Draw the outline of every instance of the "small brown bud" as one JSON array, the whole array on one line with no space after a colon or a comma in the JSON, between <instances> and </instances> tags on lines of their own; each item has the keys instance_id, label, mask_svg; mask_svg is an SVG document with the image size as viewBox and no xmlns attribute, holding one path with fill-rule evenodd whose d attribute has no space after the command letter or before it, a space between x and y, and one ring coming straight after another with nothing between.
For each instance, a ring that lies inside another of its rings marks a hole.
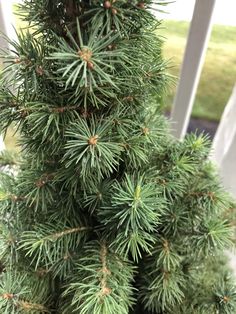
<instances>
[{"instance_id":1,"label":"small brown bud","mask_svg":"<svg viewBox=\"0 0 236 314\"><path fill-rule=\"evenodd\" d=\"M110 1L105 1L103 5L105 9L107 9L111 8L112 5Z\"/></svg>"},{"instance_id":2,"label":"small brown bud","mask_svg":"<svg viewBox=\"0 0 236 314\"><path fill-rule=\"evenodd\" d=\"M35 185L39 188L40 188L44 186L46 182L43 180L39 180L35 182Z\"/></svg>"},{"instance_id":3,"label":"small brown bud","mask_svg":"<svg viewBox=\"0 0 236 314\"><path fill-rule=\"evenodd\" d=\"M37 66L36 69L36 73L41 76L44 74L44 70L43 70L42 66Z\"/></svg>"},{"instance_id":4,"label":"small brown bud","mask_svg":"<svg viewBox=\"0 0 236 314\"><path fill-rule=\"evenodd\" d=\"M162 185L166 185L167 183L167 181L163 179L163 180L160 181Z\"/></svg>"},{"instance_id":5,"label":"small brown bud","mask_svg":"<svg viewBox=\"0 0 236 314\"><path fill-rule=\"evenodd\" d=\"M145 3L143 2L139 2L137 5L139 8L144 9L145 9Z\"/></svg>"},{"instance_id":6,"label":"small brown bud","mask_svg":"<svg viewBox=\"0 0 236 314\"><path fill-rule=\"evenodd\" d=\"M152 76L152 75L149 71L147 74L146 72L146 77L151 78Z\"/></svg>"},{"instance_id":7,"label":"small brown bud","mask_svg":"<svg viewBox=\"0 0 236 314\"><path fill-rule=\"evenodd\" d=\"M134 97L130 96L128 96L124 98L124 100L131 101L135 100L134 99Z\"/></svg>"},{"instance_id":8,"label":"small brown bud","mask_svg":"<svg viewBox=\"0 0 236 314\"><path fill-rule=\"evenodd\" d=\"M54 112L58 113L62 113L67 109L64 107L57 107L59 108L54 108L53 111Z\"/></svg>"},{"instance_id":9,"label":"small brown bud","mask_svg":"<svg viewBox=\"0 0 236 314\"><path fill-rule=\"evenodd\" d=\"M109 287L103 287L102 290L102 294L103 296L110 295L112 291Z\"/></svg>"},{"instance_id":10,"label":"small brown bud","mask_svg":"<svg viewBox=\"0 0 236 314\"><path fill-rule=\"evenodd\" d=\"M2 295L3 299L13 299L14 295L10 293L5 293Z\"/></svg>"},{"instance_id":11,"label":"small brown bud","mask_svg":"<svg viewBox=\"0 0 236 314\"><path fill-rule=\"evenodd\" d=\"M78 51L78 53L80 57L83 61L89 62L91 59L93 54L91 50L87 48L83 48L83 49Z\"/></svg>"},{"instance_id":12,"label":"small brown bud","mask_svg":"<svg viewBox=\"0 0 236 314\"><path fill-rule=\"evenodd\" d=\"M148 135L149 133L149 128L145 127L141 129L143 130L142 131L144 135Z\"/></svg>"},{"instance_id":13,"label":"small brown bud","mask_svg":"<svg viewBox=\"0 0 236 314\"><path fill-rule=\"evenodd\" d=\"M94 68L94 64L90 61L88 61L87 64L88 69L93 70Z\"/></svg>"},{"instance_id":14,"label":"small brown bud","mask_svg":"<svg viewBox=\"0 0 236 314\"><path fill-rule=\"evenodd\" d=\"M69 260L71 257L72 256L68 253L64 255L63 258L65 260Z\"/></svg>"},{"instance_id":15,"label":"small brown bud","mask_svg":"<svg viewBox=\"0 0 236 314\"><path fill-rule=\"evenodd\" d=\"M117 45L113 44L112 44L108 46L108 49L111 50L115 50L117 47Z\"/></svg>"},{"instance_id":16,"label":"small brown bud","mask_svg":"<svg viewBox=\"0 0 236 314\"><path fill-rule=\"evenodd\" d=\"M14 195L11 196L12 201L16 202L17 200L18 202L18 196Z\"/></svg>"},{"instance_id":17,"label":"small brown bud","mask_svg":"<svg viewBox=\"0 0 236 314\"><path fill-rule=\"evenodd\" d=\"M224 296L223 299L224 303L226 303L230 301L230 298L226 296Z\"/></svg>"},{"instance_id":18,"label":"small brown bud","mask_svg":"<svg viewBox=\"0 0 236 314\"><path fill-rule=\"evenodd\" d=\"M27 110L21 110L20 115L22 118L25 118L28 114Z\"/></svg>"},{"instance_id":19,"label":"small brown bud","mask_svg":"<svg viewBox=\"0 0 236 314\"><path fill-rule=\"evenodd\" d=\"M111 275L111 271L106 267L103 267L102 270L103 274Z\"/></svg>"},{"instance_id":20,"label":"small brown bud","mask_svg":"<svg viewBox=\"0 0 236 314\"><path fill-rule=\"evenodd\" d=\"M93 146L97 144L98 140L98 135L97 135L90 137L88 141L88 144Z\"/></svg>"},{"instance_id":21,"label":"small brown bud","mask_svg":"<svg viewBox=\"0 0 236 314\"><path fill-rule=\"evenodd\" d=\"M112 7L112 11L111 9L113 15L116 15L118 13L117 9L113 8Z\"/></svg>"},{"instance_id":22,"label":"small brown bud","mask_svg":"<svg viewBox=\"0 0 236 314\"><path fill-rule=\"evenodd\" d=\"M17 64L21 63L21 59L20 58L16 58L15 60L14 58L14 63Z\"/></svg>"}]
</instances>

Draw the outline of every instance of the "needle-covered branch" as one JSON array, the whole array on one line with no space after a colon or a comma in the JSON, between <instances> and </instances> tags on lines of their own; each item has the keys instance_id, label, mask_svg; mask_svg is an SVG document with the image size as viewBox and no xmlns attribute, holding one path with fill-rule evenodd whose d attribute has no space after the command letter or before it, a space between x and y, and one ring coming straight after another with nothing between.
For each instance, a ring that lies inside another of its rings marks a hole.
<instances>
[{"instance_id":1,"label":"needle-covered branch","mask_svg":"<svg viewBox=\"0 0 236 314\"><path fill-rule=\"evenodd\" d=\"M21 236L19 245L19 249L24 252L25 256L30 258L32 266L33 264L36 270L39 267L50 268L57 264L61 261L68 261L69 264L71 258L75 255L77 256L77 251L81 248L82 244L85 239L86 235L91 231L91 228L86 226L69 226L62 223L58 222L49 223L41 225L39 224L35 225L33 230L29 231L25 231Z\"/></svg>"},{"instance_id":2,"label":"needle-covered branch","mask_svg":"<svg viewBox=\"0 0 236 314\"><path fill-rule=\"evenodd\" d=\"M208 137L203 134L189 134L180 143L170 135L168 122L162 113L163 94L174 80L166 71L169 65L162 57L162 37L158 34L160 23L153 14L153 10L161 11L168 2L164 0L23 0L18 9L26 27L17 31L18 41L8 40L12 50L0 52L5 64L0 79L0 133L6 134L9 126L14 125L21 150L20 160L5 153L0 155L0 220L0 312L4 314L42 314L46 313L119 314L236 314L236 300L235 287L223 253L225 249L230 249L234 240L235 203L223 188L213 166L207 160L211 145Z\"/></svg>"},{"instance_id":3,"label":"needle-covered branch","mask_svg":"<svg viewBox=\"0 0 236 314\"><path fill-rule=\"evenodd\" d=\"M80 259L75 269L75 274L71 277L71 281L63 294L63 299L68 300L73 299L68 303L65 301L63 313L69 313L72 309L85 314L94 313L102 313L106 314L111 313L117 314L119 313L126 314L134 301L134 289L132 285L134 278L135 269L130 263L111 251L110 251L105 242L103 243L92 242L85 247L84 257ZM80 282L75 279L80 277Z\"/></svg>"}]
</instances>

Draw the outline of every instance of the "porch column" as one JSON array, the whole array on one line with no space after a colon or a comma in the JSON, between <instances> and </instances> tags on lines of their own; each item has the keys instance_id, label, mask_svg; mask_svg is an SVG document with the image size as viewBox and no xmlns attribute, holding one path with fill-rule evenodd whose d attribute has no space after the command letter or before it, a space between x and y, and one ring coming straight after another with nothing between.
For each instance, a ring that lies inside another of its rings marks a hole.
<instances>
[{"instance_id":1,"label":"porch column","mask_svg":"<svg viewBox=\"0 0 236 314\"><path fill-rule=\"evenodd\" d=\"M191 23L186 46L177 93L175 98L171 115L171 118L173 122L173 135L178 138L182 138L185 136L189 122L200 76L211 31L212 27L212 16L216 0L196 0L194 11Z\"/></svg>"}]
</instances>

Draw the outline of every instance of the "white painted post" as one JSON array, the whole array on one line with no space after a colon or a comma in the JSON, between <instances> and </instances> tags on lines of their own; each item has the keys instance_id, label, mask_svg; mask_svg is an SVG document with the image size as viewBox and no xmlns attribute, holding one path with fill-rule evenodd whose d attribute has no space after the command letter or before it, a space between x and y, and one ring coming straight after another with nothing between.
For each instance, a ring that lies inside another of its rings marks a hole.
<instances>
[{"instance_id":1,"label":"white painted post","mask_svg":"<svg viewBox=\"0 0 236 314\"><path fill-rule=\"evenodd\" d=\"M16 39L16 35L13 26L15 23L14 14L13 16L12 8L14 1L12 0L0 0L0 31L8 36L8 37L12 39ZM0 47L3 48L8 48L9 46L7 41L0 35Z\"/></svg>"},{"instance_id":2,"label":"white painted post","mask_svg":"<svg viewBox=\"0 0 236 314\"><path fill-rule=\"evenodd\" d=\"M195 96L207 47L207 45L211 31L212 21L212 16L216 0L196 0L195 6L187 41L184 58L181 71L180 79L171 115L171 118L173 122L173 134L178 138L184 138L189 122Z\"/></svg>"},{"instance_id":3,"label":"white painted post","mask_svg":"<svg viewBox=\"0 0 236 314\"><path fill-rule=\"evenodd\" d=\"M225 108L223 115L222 115L220 123L213 141L211 154L209 158L217 164L218 166L221 178L224 185L233 196L236 197L236 85L235 85L231 96ZM229 258L229 263L236 279L236 257L235 252L227 251L226 254Z\"/></svg>"},{"instance_id":4,"label":"white painted post","mask_svg":"<svg viewBox=\"0 0 236 314\"><path fill-rule=\"evenodd\" d=\"M0 1L0 30L2 33L6 33L6 30L4 16L3 7L3 3L4 2ZM6 42L2 36L1 34L0 37L0 47L1 49L5 47L7 47L7 46Z\"/></svg>"},{"instance_id":5,"label":"white painted post","mask_svg":"<svg viewBox=\"0 0 236 314\"><path fill-rule=\"evenodd\" d=\"M13 1L11 0L0 0L0 32L7 35L13 40L16 36L14 29L12 25L14 25L14 19L12 9ZM0 48L9 48L8 42L7 42L0 33ZM3 139L3 138L0 134L0 151L4 150L5 149L5 145Z\"/></svg>"},{"instance_id":6,"label":"white painted post","mask_svg":"<svg viewBox=\"0 0 236 314\"><path fill-rule=\"evenodd\" d=\"M212 152L210 158L213 161L218 165L221 176L225 187L236 197L236 84L234 89L222 116L221 121L216 133L212 146Z\"/></svg>"}]
</instances>

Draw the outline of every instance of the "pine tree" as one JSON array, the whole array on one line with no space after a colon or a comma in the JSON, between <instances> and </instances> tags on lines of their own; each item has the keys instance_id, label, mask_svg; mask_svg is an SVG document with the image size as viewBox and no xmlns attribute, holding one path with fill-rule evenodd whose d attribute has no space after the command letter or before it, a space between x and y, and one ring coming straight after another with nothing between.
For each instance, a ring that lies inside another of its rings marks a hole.
<instances>
[{"instance_id":1,"label":"pine tree","mask_svg":"<svg viewBox=\"0 0 236 314\"><path fill-rule=\"evenodd\" d=\"M159 103L169 81L161 51L162 39L156 33L160 23L156 21L150 10L154 3L160 11L166 1L136 0L25 0L19 8L23 19L29 27L18 32L18 42L10 41L12 51L2 53L5 62L0 89L0 132L5 132L13 122L21 135L19 142L22 148L21 160L17 167L17 175L2 174L0 201L0 254L1 266L0 289L0 312L6 314L26 313L132 314L146 313L167 314L232 314L236 312L236 289L222 251L233 245L233 228L231 220L234 204L222 187L214 168L207 160L211 141L204 135L189 134L181 143L170 136L168 124L161 112ZM0 158L3 164L15 164L14 160L6 155Z\"/></svg>"}]
</instances>

